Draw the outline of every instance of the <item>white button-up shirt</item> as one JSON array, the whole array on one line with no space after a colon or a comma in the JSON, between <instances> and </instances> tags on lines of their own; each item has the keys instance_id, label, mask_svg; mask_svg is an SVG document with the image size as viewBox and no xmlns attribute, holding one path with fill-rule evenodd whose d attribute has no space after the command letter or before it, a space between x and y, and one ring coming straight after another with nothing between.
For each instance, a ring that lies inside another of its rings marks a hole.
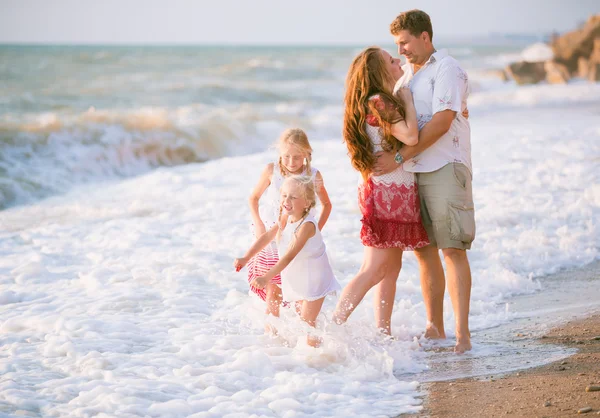
<instances>
[{"instance_id":1,"label":"white button-up shirt","mask_svg":"<svg viewBox=\"0 0 600 418\"><path fill-rule=\"evenodd\" d=\"M471 156L470 125L467 119L462 116L461 112L466 108L469 91L468 76L455 59L448 55L445 49L434 53L415 75L412 65L408 63L403 66L404 74L396 84L394 92L407 85L412 92L417 115L419 130L430 121L435 113L446 110L452 110L457 112L449 130L427 149L404 163L404 170L412 172L431 172L441 168L449 163L456 162L464 164L472 173Z\"/></svg>"}]
</instances>

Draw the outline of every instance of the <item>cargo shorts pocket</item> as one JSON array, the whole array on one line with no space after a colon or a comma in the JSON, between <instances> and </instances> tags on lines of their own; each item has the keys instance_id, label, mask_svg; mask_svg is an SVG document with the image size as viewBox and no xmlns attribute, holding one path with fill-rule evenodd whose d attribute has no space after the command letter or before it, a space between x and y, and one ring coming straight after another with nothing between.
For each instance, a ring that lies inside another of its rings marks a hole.
<instances>
[{"instance_id":1,"label":"cargo shorts pocket","mask_svg":"<svg viewBox=\"0 0 600 418\"><path fill-rule=\"evenodd\" d=\"M448 204L448 218L447 218L450 237L453 240L460 241L466 243L471 243L474 239L476 230L474 216L474 208L471 206L462 205L450 202Z\"/></svg>"}]
</instances>

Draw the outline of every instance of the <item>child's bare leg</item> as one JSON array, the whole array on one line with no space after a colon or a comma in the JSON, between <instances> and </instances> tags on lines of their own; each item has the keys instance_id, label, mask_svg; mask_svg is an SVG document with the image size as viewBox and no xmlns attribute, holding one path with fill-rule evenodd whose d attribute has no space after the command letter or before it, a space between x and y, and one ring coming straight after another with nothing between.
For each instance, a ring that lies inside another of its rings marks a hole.
<instances>
[{"instance_id":1,"label":"child's bare leg","mask_svg":"<svg viewBox=\"0 0 600 418\"><path fill-rule=\"evenodd\" d=\"M266 288L266 313L274 316L279 318L280 312L280 307L282 300L282 295L281 288L277 285L273 283L269 283Z\"/></svg>"},{"instance_id":2,"label":"child's bare leg","mask_svg":"<svg viewBox=\"0 0 600 418\"><path fill-rule=\"evenodd\" d=\"M314 301L303 301L300 314L302 319L313 328L315 327L317 317L320 312L322 305L324 301L324 297ZM315 337L309 335L307 338L307 344L313 347L318 347L321 342L321 338Z\"/></svg>"},{"instance_id":3,"label":"child's bare leg","mask_svg":"<svg viewBox=\"0 0 600 418\"><path fill-rule=\"evenodd\" d=\"M279 318L280 312L279 312L282 299L282 295L281 288L277 285L273 283L268 283L266 290L266 311L267 315L272 315ZM276 335L277 331L272 325L268 324L265 327L265 333Z\"/></svg>"}]
</instances>

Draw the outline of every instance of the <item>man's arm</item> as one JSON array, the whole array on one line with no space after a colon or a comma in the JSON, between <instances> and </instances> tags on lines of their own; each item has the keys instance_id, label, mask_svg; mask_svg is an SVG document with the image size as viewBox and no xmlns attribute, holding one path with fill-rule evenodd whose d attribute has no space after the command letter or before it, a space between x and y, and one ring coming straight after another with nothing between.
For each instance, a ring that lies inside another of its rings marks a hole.
<instances>
[{"instance_id":1,"label":"man's arm","mask_svg":"<svg viewBox=\"0 0 600 418\"><path fill-rule=\"evenodd\" d=\"M456 112L452 110L444 110L433 115L432 119L423 127L419 133L419 140L417 144L413 146L403 146L400 151L399 151L405 161L413 157L422 152L433 144L447 132L448 132L456 115Z\"/></svg>"},{"instance_id":2,"label":"man's arm","mask_svg":"<svg viewBox=\"0 0 600 418\"><path fill-rule=\"evenodd\" d=\"M413 146L404 145L399 152L402 156L404 161L412 158L432 145L450 129L452 122L456 116L456 112L452 110L445 110L435 114L429 122L423 127L419 133L419 139L417 144ZM373 169L373 174L380 175L394 171L398 166L394 158L396 153L382 151L375 154L377 159Z\"/></svg>"}]
</instances>

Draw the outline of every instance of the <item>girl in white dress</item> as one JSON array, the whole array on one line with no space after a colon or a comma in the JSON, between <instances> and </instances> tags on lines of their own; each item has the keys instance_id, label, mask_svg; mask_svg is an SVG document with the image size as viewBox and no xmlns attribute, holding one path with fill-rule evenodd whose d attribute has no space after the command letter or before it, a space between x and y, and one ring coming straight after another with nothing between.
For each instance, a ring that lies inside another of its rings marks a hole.
<instances>
[{"instance_id":1,"label":"girl in white dress","mask_svg":"<svg viewBox=\"0 0 600 418\"><path fill-rule=\"evenodd\" d=\"M279 252L279 261L263 275L255 278L250 285L263 289L276 275L281 274L283 300L290 302L299 302L298 307L301 318L312 327L315 327L316 319L321 309L325 296L341 289L334 275L327 256L325 245L316 220L310 211L316 204L315 184L311 177L294 175L285 179L281 188L281 205L282 213L280 221L259 238L251 247L243 257L235 259L234 266L238 271L256 254L276 238ZM315 347L321 343L319 338L310 335L306 338L308 344Z\"/></svg>"}]
</instances>

